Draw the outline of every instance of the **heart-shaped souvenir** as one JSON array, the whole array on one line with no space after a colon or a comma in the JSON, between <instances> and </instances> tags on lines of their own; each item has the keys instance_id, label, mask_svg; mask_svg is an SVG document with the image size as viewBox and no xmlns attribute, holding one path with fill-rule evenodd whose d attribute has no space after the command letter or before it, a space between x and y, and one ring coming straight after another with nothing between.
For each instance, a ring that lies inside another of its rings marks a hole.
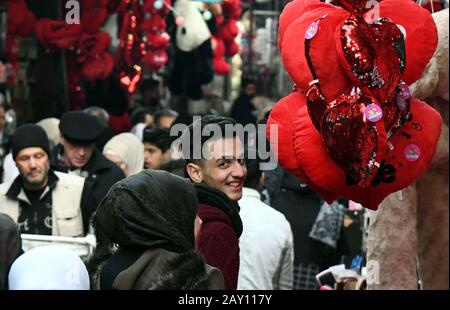
<instances>
[{"instance_id":1,"label":"heart-shaped souvenir","mask_svg":"<svg viewBox=\"0 0 450 310\"><path fill-rule=\"evenodd\" d=\"M381 109L373 103L371 99L355 93L351 95L342 95L330 104L330 107L324 112L321 127L321 134L326 147L327 151L336 163L342 167L347 173L351 177L358 182L359 186L364 187L369 186L377 170L375 164L376 156L378 152L382 153L384 143L378 137L378 132L384 130L382 123L377 125L375 121L382 115Z\"/></svg>"},{"instance_id":2,"label":"heart-shaped souvenir","mask_svg":"<svg viewBox=\"0 0 450 310\"><path fill-rule=\"evenodd\" d=\"M367 94L373 96L381 104L391 97L398 85L405 68L405 48L403 35L396 25L386 18L378 19L369 25L364 19L357 17L349 17L344 23L337 32L337 49L339 57L339 61L350 79Z\"/></svg>"}]
</instances>

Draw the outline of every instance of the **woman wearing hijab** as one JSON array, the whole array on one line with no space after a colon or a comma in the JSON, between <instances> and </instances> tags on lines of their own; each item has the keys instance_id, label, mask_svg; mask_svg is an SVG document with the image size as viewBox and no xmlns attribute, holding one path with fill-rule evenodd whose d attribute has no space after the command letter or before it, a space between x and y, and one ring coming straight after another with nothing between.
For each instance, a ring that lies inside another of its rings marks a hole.
<instances>
[{"instance_id":1,"label":"woman wearing hijab","mask_svg":"<svg viewBox=\"0 0 450 310\"><path fill-rule=\"evenodd\" d=\"M31 249L19 257L13 264L9 273L9 290L89 290L90 286L88 273L84 264L77 254L61 246L42 246Z\"/></svg>"},{"instance_id":2,"label":"woman wearing hijab","mask_svg":"<svg viewBox=\"0 0 450 310\"><path fill-rule=\"evenodd\" d=\"M223 278L219 270L206 264L203 258L194 250L197 237L200 230L201 221L197 214L197 195L194 186L187 180L163 171L145 170L115 184L98 208L96 216L96 231L106 235L111 241L119 246L118 250L106 260L100 270L96 285L100 289L140 290L153 289L224 289Z\"/></svg>"},{"instance_id":3,"label":"woman wearing hijab","mask_svg":"<svg viewBox=\"0 0 450 310\"><path fill-rule=\"evenodd\" d=\"M118 165L123 171L127 177L135 174L143 170L144 164L144 145L134 134L130 133L123 133L113 137L108 141L104 147L103 151L103 155L108 159Z\"/></svg>"},{"instance_id":4,"label":"woman wearing hijab","mask_svg":"<svg viewBox=\"0 0 450 310\"><path fill-rule=\"evenodd\" d=\"M52 148L60 143L59 119L55 118L47 118L43 119L35 124L37 125L44 129L49 139L50 143L50 147L52 150Z\"/></svg>"},{"instance_id":5,"label":"woman wearing hijab","mask_svg":"<svg viewBox=\"0 0 450 310\"><path fill-rule=\"evenodd\" d=\"M5 214L0 213L0 290L4 290L8 289L8 274L11 266L14 261L19 255L23 253L21 249L21 240L19 232L17 226L11 217Z\"/></svg>"}]
</instances>

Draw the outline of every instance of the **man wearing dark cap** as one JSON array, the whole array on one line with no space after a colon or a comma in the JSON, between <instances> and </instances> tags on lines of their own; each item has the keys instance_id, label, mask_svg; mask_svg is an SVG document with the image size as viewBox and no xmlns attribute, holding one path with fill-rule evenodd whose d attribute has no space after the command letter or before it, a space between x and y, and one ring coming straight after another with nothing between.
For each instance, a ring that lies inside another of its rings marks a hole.
<instances>
[{"instance_id":1,"label":"man wearing dark cap","mask_svg":"<svg viewBox=\"0 0 450 310\"><path fill-rule=\"evenodd\" d=\"M92 185L92 193L96 201L100 202L113 184L126 177L121 169L113 163L105 158L94 146L103 129L97 118L80 111L65 112L60 121L59 127L61 135L60 139L61 143L54 148L51 153L51 167L58 171L66 172L84 177ZM90 220L96 208L87 211Z\"/></svg>"},{"instance_id":2,"label":"man wearing dark cap","mask_svg":"<svg viewBox=\"0 0 450 310\"><path fill-rule=\"evenodd\" d=\"M85 217L85 210L90 209L89 205L95 203L90 200L90 187L83 178L54 171L50 168L49 159L49 141L44 130L37 125L27 124L18 128L12 138L11 147L13 157L20 174L13 182L4 183L0 185L0 213L8 214L18 225L21 233L73 237L85 235L87 228L87 222L83 221Z\"/></svg>"}]
</instances>

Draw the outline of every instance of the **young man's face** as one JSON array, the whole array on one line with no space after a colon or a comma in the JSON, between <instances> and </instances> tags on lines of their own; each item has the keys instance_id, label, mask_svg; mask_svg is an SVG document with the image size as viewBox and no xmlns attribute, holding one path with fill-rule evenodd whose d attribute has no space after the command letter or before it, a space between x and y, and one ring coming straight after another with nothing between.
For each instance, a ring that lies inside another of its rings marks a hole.
<instances>
[{"instance_id":1,"label":"young man's face","mask_svg":"<svg viewBox=\"0 0 450 310\"><path fill-rule=\"evenodd\" d=\"M209 159L203 159L199 165L190 163L187 170L192 180L198 183L203 183L219 190L226 194L231 200L238 201L242 196L242 190L247 172L244 159L244 148L239 138L228 138L221 139L208 143L207 147L210 153Z\"/></svg>"},{"instance_id":2,"label":"young man's face","mask_svg":"<svg viewBox=\"0 0 450 310\"><path fill-rule=\"evenodd\" d=\"M162 150L152 143L144 142L144 168L147 169L160 169L161 166L165 160L169 157L170 153L169 149L165 152L162 152Z\"/></svg>"},{"instance_id":3,"label":"young man's face","mask_svg":"<svg viewBox=\"0 0 450 310\"><path fill-rule=\"evenodd\" d=\"M94 151L94 143L87 145L80 145L71 143L67 140L61 135L60 141L64 148L64 160L69 167L74 168L82 168L88 163L91 158Z\"/></svg>"},{"instance_id":4,"label":"young man's face","mask_svg":"<svg viewBox=\"0 0 450 310\"><path fill-rule=\"evenodd\" d=\"M25 188L32 190L38 190L43 188L47 185L48 179L49 163L49 159L47 154L42 148L38 147L31 147L22 149L16 156L15 162L23 181Z\"/></svg>"}]
</instances>

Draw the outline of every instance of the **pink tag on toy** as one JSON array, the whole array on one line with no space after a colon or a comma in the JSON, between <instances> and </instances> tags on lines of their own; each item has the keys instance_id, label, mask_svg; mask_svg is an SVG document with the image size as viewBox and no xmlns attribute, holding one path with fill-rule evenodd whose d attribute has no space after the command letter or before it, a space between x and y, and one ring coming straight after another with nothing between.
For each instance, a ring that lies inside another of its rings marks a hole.
<instances>
[{"instance_id":1,"label":"pink tag on toy","mask_svg":"<svg viewBox=\"0 0 450 310\"><path fill-rule=\"evenodd\" d=\"M404 154L405 158L409 161L413 162L418 160L420 156L420 148L415 144L410 144L405 147Z\"/></svg>"},{"instance_id":2,"label":"pink tag on toy","mask_svg":"<svg viewBox=\"0 0 450 310\"><path fill-rule=\"evenodd\" d=\"M370 122L377 122L382 118L383 114L381 107L376 104L373 103L365 107L365 113L366 119Z\"/></svg>"},{"instance_id":3,"label":"pink tag on toy","mask_svg":"<svg viewBox=\"0 0 450 310\"><path fill-rule=\"evenodd\" d=\"M308 28L305 33L305 39L309 40L311 39L317 34L318 30L318 22L313 22Z\"/></svg>"}]
</instances>

